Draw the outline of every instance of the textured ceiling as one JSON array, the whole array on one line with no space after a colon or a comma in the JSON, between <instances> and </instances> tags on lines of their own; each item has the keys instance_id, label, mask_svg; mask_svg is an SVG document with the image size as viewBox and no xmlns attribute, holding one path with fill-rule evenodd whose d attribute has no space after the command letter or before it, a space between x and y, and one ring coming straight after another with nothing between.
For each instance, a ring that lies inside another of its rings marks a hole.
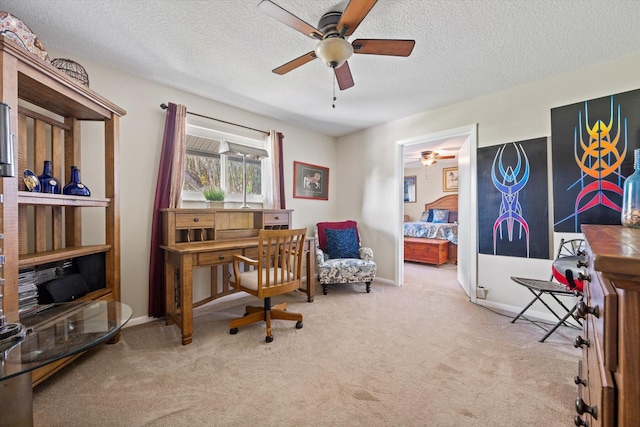
<instances>
[{"instance_id":1,"label":"textured ceiling","mask_svg":"<svg viewBox=\"0 0 640 427\"><path fill-rule=\"evenodd\" d=\"M416 40L414 52L407 58L355 54L349 62L356 86L337 94L336 109L332 108L333 74L319 61L313 61L283 76L273 74L271 70L315 48L316 42L264 14L256 7L260 0L82 0L0 0L0 9L17 16L38 35L45 48L63 52L79 63L84 59L99 63L173 87L329 135L338 136L392 120L634 53L640 51L640 1L544 0L478 1L434 0L379 0L350 38L396 38ZM347 4L333 0L274 0L277 4L314 26L323 13Z\"/></svg>"}]
</instances>

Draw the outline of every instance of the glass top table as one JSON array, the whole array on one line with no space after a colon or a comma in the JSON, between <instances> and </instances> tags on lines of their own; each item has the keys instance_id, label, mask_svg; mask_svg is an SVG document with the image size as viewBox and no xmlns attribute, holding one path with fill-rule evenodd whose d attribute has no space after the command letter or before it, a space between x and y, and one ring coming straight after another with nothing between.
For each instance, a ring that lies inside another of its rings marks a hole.
<instances>
[{"instance_id":1,"label":"glass top table","mask_svg":"<svg viewBox=\"0 0 640 427\"><path fill-rule=\"evenodd\" d=\"M21 317L20 324L6 324L10 327L20 327L20 333L12 338L0 340L0 413L11 415L6 418L0 416L0 427L7 421L11 425L30 425L32 418L32 396L31 371L69 356L86 351L114 337L132 316L132 310L128 305L115 301L86 301L50 305L36 313Z\"/></svg>"},{"instance_id":2,"label":"glass top table","mask_svg":"<svg viewBox=\"0 0 640 427\"><path fill-rule=\"evenodd\" d=\"M20 319L25 329L25 337L0 344L0 381L38 368L52 362L84 351L110 339L121 329L131 317L132 311L130 307L122 303L113 301L92 301L74 303L54 304L44 310Z\"/></svg>"}]
</instances>

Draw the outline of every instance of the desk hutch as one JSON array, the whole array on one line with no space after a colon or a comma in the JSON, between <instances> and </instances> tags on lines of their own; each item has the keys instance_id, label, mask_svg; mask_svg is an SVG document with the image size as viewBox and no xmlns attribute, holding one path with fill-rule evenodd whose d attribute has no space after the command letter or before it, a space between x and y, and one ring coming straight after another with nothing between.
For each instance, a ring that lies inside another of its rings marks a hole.
<instances>
[{"instance_id":1,"label":"desk hutch","mask_svg":"<svg viewBox=\"0 0 640 427\"><path fill-rule=\"evenodd\" d=\"M120 300L120 220L118 186L119 120L126 112L90 89L73 80L46 61L41 60L5 37L0 37L0 101L10 106L10 128L14 136L14 155L15 177L0 179L2 199L0 206L0 244L4 261L1 278L4 282L3 309L5 314L17 317L19 305L18 280L19 269L70 260L82 256L103 253L105 258L106 286L81 297L82 300ZM45 160L51 160L53 175L60 180L61 187L70 180L71 165L81 168L81 148L83 144L103 144L104 148L104 190L89 184L93 193L105 197L84 197L28 192L22 177L25 168L40 172ZM89 207L104 209L104 228L92 232L105 235L104 243L95 245L83 245L82 230L82 210ZM104 126L104 141L81 141L81 121L103 122ZM67 358L33 371L32 380L34 386L73 359ZM8 318L8 322L18 322L18 318Z\"/></svg>"},{"instance_id":2,"label":"desk hutch","mask_svg":"<svg viewBox=\"0 0 640 427\"><path fill-rule=\"evenodd\" d=\"M291 229L292 211L283 209L162 209L163 227L163 241L161 247L164 251L165 267L165 276L166 318L167 325L176 324L182 332L182 344L186 345L192 343L193 319L193 308L237 291L230 286L229 277L234 255L243 255L253 259L257 258L258 234L260 229ZM306 287L299 289L306 293L308 302L313 302L315 290L315 238L306 238L304 250L306 255ZM211 271L210 296L193 304L192 277L193 268L209 267Z\"/></svg>"}]
</instances>

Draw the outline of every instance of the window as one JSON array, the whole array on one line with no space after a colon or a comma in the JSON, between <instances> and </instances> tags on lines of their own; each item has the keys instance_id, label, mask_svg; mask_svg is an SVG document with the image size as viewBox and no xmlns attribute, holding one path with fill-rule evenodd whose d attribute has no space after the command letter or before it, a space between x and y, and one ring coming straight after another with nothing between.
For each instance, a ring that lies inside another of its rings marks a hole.
<instances>
[{"instance_id":1,"label":"window","mask_svg":"<svg viewBox=\"0 0 640 427\"><path fill-rule=\"evenodd\" d=\"M246 163L246 201L252 203L263 203L264 183L269 183L265 176L267 168L263 167L263 160L255 160L250 157L232 154L218 154L221 142L230 141L246 146L263 149L266 145L264 140L257 140L187 124L186 133L186 140L185 175L182 190L182 199L186 202L197 202L204 201L203 190L211 187L223 189L225 193L225 202L243 202L243 159Z\"/></svg>"}]
</instances>

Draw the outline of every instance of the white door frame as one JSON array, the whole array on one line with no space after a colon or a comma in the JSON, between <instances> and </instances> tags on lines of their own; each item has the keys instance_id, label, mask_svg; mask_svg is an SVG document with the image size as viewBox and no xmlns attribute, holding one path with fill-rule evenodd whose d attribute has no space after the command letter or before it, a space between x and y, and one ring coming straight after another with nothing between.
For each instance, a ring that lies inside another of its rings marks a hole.
<instances>
[{"instance_id":1,"label":"white door frame","mask_svg":"<svg viewBox=\"0 0 640 427\"><path fill-rule=\"evenodd\" d=\"M460 224L458 240L458 281L472 302L476 302L478 249L477 231L477 124L461 127L396 141L397 146L396 151L395 179L398 184L396 188L402 188L404 173L403 151L407 146L440 142L444 139L467 136L459 161L459 203L462 198L463 202L458 214ZM404 199L402 191L399 191L397 200L399 224L395 227L396 257L395 282L400 285L404 285L404 254L402 228Z\"/></svg>"}]
</instances>

